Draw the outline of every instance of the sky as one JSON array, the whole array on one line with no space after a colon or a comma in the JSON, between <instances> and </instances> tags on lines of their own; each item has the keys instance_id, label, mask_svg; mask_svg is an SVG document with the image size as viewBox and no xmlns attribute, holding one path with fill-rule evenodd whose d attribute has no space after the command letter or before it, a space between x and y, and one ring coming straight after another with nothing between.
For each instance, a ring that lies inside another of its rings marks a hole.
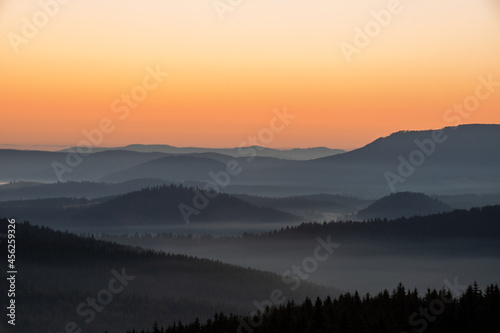
<instances>
[{"instance_id":1,"label":"sky","mask_svg":"<svg viewBox=\"0 0 500 333\"><path fill-rule=\"evenodd\" d=\"M102 132L95 145L110 147L137 143L181 146L234 147L269 128L276 110L287 110L294 118L262 145L275 148L309 147L324 146L334 148L353 149L400 130L422 130L471 123L500 123L500 86L490 91L481 86L481 78L500 82L500 6L496 0L233 0L84 0L25 0L0 0L0 147L9 148L54 150L77 145L86 138L85 133ZM484 97L468 112L447 111L467 100L472 103L478 88ZM138 97L127 104L121 100L125 95ZM155 81L150 72L156 71L162 73ZM103 121L107 125L105 132L100 129Z\"/></svg>"}]
</instances>

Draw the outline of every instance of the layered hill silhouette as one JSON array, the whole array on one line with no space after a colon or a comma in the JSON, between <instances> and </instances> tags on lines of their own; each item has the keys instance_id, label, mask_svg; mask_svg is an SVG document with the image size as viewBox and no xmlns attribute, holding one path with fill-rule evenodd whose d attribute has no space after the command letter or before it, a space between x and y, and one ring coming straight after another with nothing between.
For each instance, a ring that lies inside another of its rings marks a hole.
<instances>
[{"instance_id":1,"label":"layered hill silhouette","mask_svg":"<svg viewBox=\"0 0 500 333\"><path fill-rule=\"evenodd\" d=\"M161 153L141 153L126 151L112 151L92 153L87 155L81 155L76 153L13 150L0 150L0 160L6 162L0 164L0 180L5 182L25 180L48 182L55 182L60 181L54 168L55 164L59 168L61 175L62 181L95 181L111 173L127 169L142 163L167 156Z\"/></svg>"},{"instance_id":2,"label":"layered hill silhouette","mask_svg":"<svg viewBox=\"0 0 500 333\"><path fill-rule=\"evenodd\" d=\"M378 218L384 218L391 219L403 217L422 216L445 212L453 210L454 209L450 206L437 199L433 198L421 193L405 192L398 192L382 198L376 201L367 207L361 210L357 213L357 217L364 220Z\"/></svg>"},{"instance_id":3,"label":"layered hill silhouette","mask_svg":"<svg viewBox=\"0 0 500 333\"><path fill-rule=\"evenodd\" d=\"M92 182L88 181L78 182L74 181L53 183L19 182L0 186L0 201L26 200L35 199L59 198L63 197L70 198L85 198L89 199L100 198L119 195L149 187L168 184L171 182L158 179L150 179L144 178L118 183Z\"/></svg>"},{"instance_id":4,"label":"layered hill silhouette","mask_svg":"<svg viewBox=\"0 0 500 333\"><path fill-rule=\"evenodd\" d=\"M167 156L144 163L126 170L111 174L101 179L106 182L121 182L134 179L151 178L157 178L172 181L180 182L188 180L197 181L210 181L209 173L220 170L225 170L225 166L223 162L212 158L193 156L181 156Z\"/></svg>"},{"instance_id":5,"label":"layered hill silhouette","mask_svg":"<svg viewBox=\"0 0 500 333\"><path fill-rule=\"evenodd\" d=\"M245 157L234 158L224 155L212 153L208 154L177 155L165 157L146 162L126 170L111 174L100 179L105 182L122 182L134 179L138 179L150 177L172 181L185 182L200 182L205 183L214 181L212 174L217 174L221 172L226 172L228 163L237 163L237 169L242 171L232 177L228 185L242 184L252 184L252 181L255 177L264 176L269 172L276 172L274 170L285 169L291 164L301 162L265 157L254 157L250 163Z\"/></svg>"},{"instance_id":6,"label":"layered hill silhouette","mask_svg":"<svg viewBox=\"0 0 500 333\"><path fill-rule=\"evenodd\" d=\"M242 236L230 236L222 238L205 236L161 234L154 237L145 237L130 235L126 237L107 235L106 239L133 245L155 248L177 248L187 254L197 254L197 246L205 252L210 251L222 259L231 257L232 253L246 253L241 249L258 257L265 256L265 253L283 253L287 247L299 248L305 243L309 249L316 238L331 235L333 241L342 244L337 255L354 255L371 256L393 254L413 256L418 255L433 257L442 255L452 257L466 254L500 256L500 205L467 209L459 209L447 212L421 216L404 217L392 219L378 218L361 222L346 220L334 222L306 222L295 226L283 227L277 230L255 234L248 233ZM219 254L216 250L225 245ZM255 249L255 244L259 244L259 248Z\"/></svg>"},{"instance_id":7,"label":"layered hill silhouette","mask_svg":"<svg viewBox=\"0 0 500 333\"><path fill-rule=\"evenodd\" d=\"M287 160L271 157L258 157L248 156L232 157L211 151L184 155L176 155L154 152L141 152L117 150L104 151L84 156L80 164L64 174L64 180L106 181L121 182L141 178L157 178L167 181L210 181L209 173L225 170L228 157L238 162L243 171L231 180L230 186L248 186L265 185L269 187L288 187L292 196L293 190L306 187L318 193L361 195L376 197L399 191L409 191L436 194L461 194L498 192L500 188L500 152L496 145L500 138L500 125L462 125L455 127L448 127L440 131L401 131L375 141L361 148L349 152L311 160ZM63 164L67 163L68 153L59 153L1 150L0 157L5 162L0 167L0 181L23 180L35 180L56 181L57 177L51 165L55 161ZM258 195L266 195L264 190Z\"/></svg>"},{"instance_id":8,"label":"layered hill silhouette","mask_svg":"<svg viewBox=\"0 0 500 333\"><path fill-rule=\"evenodd\" d=\"M144 189L115 197L92 200L64 198L33 200L9 201L0 203L0 210L4 214L18 218L42 222L54 226L83 226L94 225L105 226L176 225L207 223L270 223L295 222L299 220L298 216L271 208L255 206L236 197L223 193L207 195L206 191L175 185L164 185Z\"/></svg>"}]
</instances>

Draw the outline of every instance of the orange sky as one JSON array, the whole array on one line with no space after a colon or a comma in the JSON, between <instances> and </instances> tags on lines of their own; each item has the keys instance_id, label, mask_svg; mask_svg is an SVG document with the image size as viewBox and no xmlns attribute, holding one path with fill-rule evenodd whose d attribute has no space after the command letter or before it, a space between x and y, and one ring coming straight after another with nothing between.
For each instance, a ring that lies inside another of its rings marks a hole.
<instances>
[{"instance_id":1,"label":"orange sky","mask_svg":"<svg viewBox=\"0 0 500 333\"><path fill-rule=\"evenodd\" d=\"M101 119L110 119L116 129L104 135L102 146L118 146L134 143L188 146L234 147L267 126L273 117L273 108L285 108L297 117L266 146L279 148L321 146L352 149L399 130L438 128L453 125L442 118L445 111L474 93L480 76L493 78L500 83L500 7L492 0L401 0L401 9L371 42L348 62L339 47L342 42L353 44L356 26L362 28L374 19L369 12L386 8L391 1L366 1L244 0L221 20L211 0L150 0L146 2L134 0L69 1L44 22L36 33L15 48L12 43L13 34L23 37L23 17L44 19L38 1L2 0L0 7L0 104L1 116L0 147L37 147L74 146L85 138L81 131L97 128ZM143 82L148 66L170 73L124 120L111 110L113 102ZM463 123L500 123L500 87L468 117L459 120Z\"/></svg>"}]
</instances>

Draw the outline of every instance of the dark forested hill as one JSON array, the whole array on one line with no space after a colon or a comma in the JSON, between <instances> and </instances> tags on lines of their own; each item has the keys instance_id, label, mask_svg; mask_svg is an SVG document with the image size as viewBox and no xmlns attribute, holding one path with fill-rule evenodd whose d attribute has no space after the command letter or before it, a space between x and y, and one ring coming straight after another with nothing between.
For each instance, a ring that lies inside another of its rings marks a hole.
<instances>
[{"instance_id":1,"label":"dark forested hill","mask_svg":"<svg viewBox=\"0 0 500 333\"><path fill-rule=\"evenodd\" d=\"M392 219L401 217L422 216L444 212L451 211L452 207L434 198L432 198L421 193L403 192L398 192L382 198L357 213L357 217L361 219L385 218Z\"/></svg>"},{"instance_id":2,"label":"dark forested hill","mask_svg":"<svg viewBox=\"0 0 500 333\"><path fill-rule=\"evenodd\" d=\"M206 197L206 192L180 186L171 185L149 188L127 194L81 211L75 218L80 219L90 219L112 221L119 223L145 223L149 222L166 223L185 223L179 206L184 205L183 211L190 216L190 221L194 223L199 222L271 222L296 221L298 217L269 208L259 208L231 195L220 193L214 198ZM204 195L207 200L199 199ZM194 204L194 200L198 201L199 205ZM191 209L196 212L190 215Z\"/></svg>"},{"instance_id":3,"label":"dark forested hill","mask_svg":"<svg viewBox=\"0 0 500 333\"><path fill-rule=\"evenodd\" d=\"M293 222L299 220L297 216L271 208L257 207L231 195L220 193L214 197L210 198L205 191L174 185L164 185L144 189L112 198L89 201L84 199L55 199L0 202L0 212L22 219L29 219L58 227L71 226L105 225L109 226L146 225L180 225L188 223L210 223L215 222L236 224L242 222L264 223Z\"/></svg>"},{"instance_id":4,"label":"dark forested hill","mask_svg":"<svg viewBox=\"0 0 500 333\"><path fill-rule=\"evenodd\" d=\"M500 239L500 205L477 208L473 208L469 210L454 210L450 212L436 214L425 216L416 216L408 218L399 218L390 220L377 218L366 222L359 222L315 223L304 223L299 226L283 229L278 233L269 233L269 237L286 238L302 237L306 235L311 236L323 234L332 234L338 239L362 239L396 241L426 240L435 239L447 240L453 238L469 238Z\"/></svg>"},{"instance_id":5,"label":"dark forested hill","mask_svg":"<svg viewBox=\"0 0 500 333\"><path fill-rule=\"evenodd\" d=\"M267 299L273 290L280 289L287 300L303 301L306 296L318 296L337 295L337 290L330 288L325 288L304 282L299 289L292 291L279 275L190 257L145 250L78 236L24 223L16 223L16 259L18 274L16 294L17 310L16 333L49 332L63 332L68 323L73 322L84 332L122 332L131 327L149 327L149 323L158 320L167 323L173 323L178 320L191 321L197 317L205 319L217 312L245 314L254 308L253 301ZM6 233L7 220L0 218L1 233ZM2 239L0 255L6 258L6 242ZM5 282L6 260L0 272L0 278ZM6 308L6 297L1 297L1 307Z\"/></svg>"}]
</instances>

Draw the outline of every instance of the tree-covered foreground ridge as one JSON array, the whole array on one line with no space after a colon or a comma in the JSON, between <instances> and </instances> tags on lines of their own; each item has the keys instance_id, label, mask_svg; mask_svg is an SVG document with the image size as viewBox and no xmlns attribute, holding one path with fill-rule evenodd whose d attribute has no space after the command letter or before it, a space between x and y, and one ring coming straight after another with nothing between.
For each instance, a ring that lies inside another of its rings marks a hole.
<instances>
[{"instance_id":1,"label":"tree-covered foreground ridge","mask_svg":"<svg viewBox=\"0 0 500 333\"><path fill-rule=\"evenodd\" d=\"M231 314L217 313L203 324L199 320L189 323L180 322L165 328L158 323L154 323L152 328L147 330L131 330L126 333L208 333L223 332L256 333L284 332L299 333L356 333L367 332L378 333L396 332L419 333L426 332L430 333L457 332L469 333L474 332L484 332L493 333L500 332L500 293L498 284L491 284L483 290L475 283L468 286L462 286L456 282L448 288L428 290L422 295L415 289L407 291L401 283L391 292L385 290L376 295L367 294L361 297L357 292L351 293L347 292L335 299L329 298L312 300L308 298L301 304L296 304L290 300L277 307L270 307L264 302L260 304L261 309L246 316L239 316Z\"/></svg>"}]
</instances>

